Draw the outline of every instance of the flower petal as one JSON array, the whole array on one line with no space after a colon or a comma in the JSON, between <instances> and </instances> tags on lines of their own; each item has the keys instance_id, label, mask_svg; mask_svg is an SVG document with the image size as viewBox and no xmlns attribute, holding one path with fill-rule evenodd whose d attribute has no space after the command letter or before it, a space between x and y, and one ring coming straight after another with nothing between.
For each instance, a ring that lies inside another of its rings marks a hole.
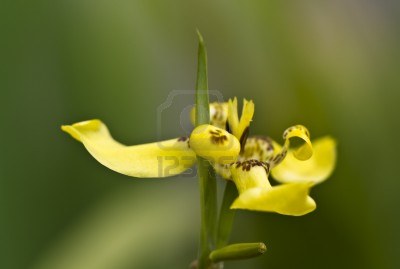
<instances>
[{"instance_id":1,"label":"flower petal","mask_svg":"<svg viewBox=\"0 0 400 269\"><path fill-rule=\"evenodd\" d=\"M249 101L245 99L243 101L243 106L241 115L238 128L238 132L237 135L240 136L240 140L241 140L243 135L246 131L247 128L249 128L250 123L252 120L254 113L255 106L252 100Z\"/></svg>"},{"instance_id":2,"label":"flower petal","mask_svg":"<svg viewBox=\"0 0 400 269\"><path fill-rule=\"evenodd\" d=\"M259 211L274 212L285 215L299 216L304 215L316 209L316 203L308 194L312 183L292 183L290 184L285 184L270 188L253 188L241 193L231 206L232 209L243 209Z\"/></svg>"},{"instance_id":3,"label":"flower petal","mask_svg":"<svg viewBox=\"0 0 400 269\"><path fill-rule=\"evenodd\" d=\"M99 120L90 120L69 125L62 126L62 130L68 133L77 140L83 143L85 147L95 159L105 166L115 171L129 176L138 177L166 177L175 175L181 173L191 167L195 163L196 159L195 153L189 147L188 142L188 138L181 138L146 144L131 146L126 146L114 140L111 136L106 125Z\"/></svg>"},{"instance_id":4,"label":"flower petal","mask_svg":"<svg viewBox=\"0 0 400 269\"><path fill-rule=\"evenodd\" d=\"M249 125L252 120L254 113L254 104L252 100L249 101L245 99L243 101L243 106L241 116L239 121L237 106L237 100L236 96L233 100L229 99L228 104L228 121L230 129L232 132L232 134L236 136L244 146L247 138Z\"/></svg>"},{"instance_id":5,"label":"flower petal","mask_svg":"<svg viewBox=\"0 0 400 269\"><path fill-rule=\"evenodd\" d=\"M283 135L283 139L286 140L282 148L277 143L273 143L275 150L276 155L274 157L271 161L271 167L277 166L286 156L289 149L291 143L290 140L294 138L299 140L302 144L294 150L292 152L295 158L303 161L308 159L312 156L313 152L312 145L310 140L310 136L309 132L305 126L301 125L297 125L290 127L284 131Z\"/></svg>"},{"instance_id":6,"label":"flower petal","mask_svg":"<svg viewBox=\"0 0 400 269\"><path fill-rule=\"evenodd\" d=\"M228 102L228 120L229 128L235 136L239 125L239 120L237 106L237 99L235 96L232 101L232 99L229 99ZM240 139L240 135L239 138L237 139Z\"/></svg>"},{"instance_id":7,"label":"flower petal","mask_svg":"<svg viewBox=\"0 0 400 269\"><path fill-rule=\"evenodd\" d=\"M215 126L205 124L199 126L195 128L191 134L189 142L192 150L198 155L212 162L222 164L228 164L234 162L239 154L240 150L240 144L236 137L224 130Z\"/></svg>"},{"instance_id":8,"label":"flower petal","mask_svg":"<svg viewBox=\"0 0 400 269\"><path fill-rule=\"evenodd\" d=\"M257 160L252 159L250 160L242 161L238 161L230 165L231 176L240 194L241 193L245 193L248 189L259 188L271 188L271 185L268 179L269 171L269 164L267 163L261 162Z\"/></svg>"},{"instance_id":9,"label":"flower petal","mask_svg":"<svg viewBox=\"0 0 400 269\"><path fill-rule=\"evenodd\" d=\"M313 141L313 156L309 159L305 161L300 161L290 154L277 166L273 168L271 172L273 177L278 181L282 183L300 182L304 182L306 181L316 183L322 182L329 177L335 167L336 159L336 143L334 139L328 136Z\"/></svg>"}]
</instances>

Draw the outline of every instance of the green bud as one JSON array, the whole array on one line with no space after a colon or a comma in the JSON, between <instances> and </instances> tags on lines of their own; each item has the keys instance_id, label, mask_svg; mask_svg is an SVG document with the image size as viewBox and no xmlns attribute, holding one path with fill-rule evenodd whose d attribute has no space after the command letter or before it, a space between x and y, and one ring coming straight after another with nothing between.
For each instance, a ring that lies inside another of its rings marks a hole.
<instances>
[{"instance_id":1,"label":"green bud","mask_svg":"<svg viewBox=\"0 0 400 269\"><path fill-rule=\"evenodd\" d=\"M261 243L246 243L232 244L216 250L212 251L209 257L214 263L222 261L229 260L246 259L255 257L260 255L264 253L267 249L265 243L259 242Z\"/></svg>"}]
</instances>

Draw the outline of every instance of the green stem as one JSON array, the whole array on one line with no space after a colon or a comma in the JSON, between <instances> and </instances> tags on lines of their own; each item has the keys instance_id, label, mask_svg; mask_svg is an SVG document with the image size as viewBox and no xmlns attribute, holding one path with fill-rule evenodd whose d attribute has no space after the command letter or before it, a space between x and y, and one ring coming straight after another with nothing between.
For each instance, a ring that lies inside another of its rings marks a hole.
<instances>
[{"instance_id":1,"label":"green stem","mask_svg":"<svg viewBox=\"0 0 400 269\"><path fill-rule=\"evenodd\" d=\"M201 223L199 255L198 260L198 269L208 269L211 265L211 260L209 259L209 255L215 246L216 220L217 218L217 191L215 173L212 167L208 161L200 157L197 158L198 164L199 187L200 195ZM203 39L200 33L197 31L199 37L198 58L198 65L196 87L196 126L203 124L208 124L210 119L209 112L208 80L207 73L207 54Z\"/></svg>"},{"instance_id":2,"label":"green stem","mask_svg":"<svg viewBox=\"0 0 400 269\"><path fill-rule=\"evenodd\" d=\"M215 174L213 170L208 161L202 158L198 158L199 187L200 191L201 222L200 247L200 251L198 260L199 264L198 269L204 269L209 268L211 263L209 259L209 255L215 246L215 221L217 218L217 210L216 203L217 205L216 192L216 185Z\"/></svg>"},{"instance_id":3,"label":"green stem","mask_svg":"<svg viewBox=\"0 0 400 269\"><path fill-rule=\"evenodd\" d=\"M230 207L234 200L237 198L238 194L235 184L229 179L226 183L223 199L221 206L218 227L217 240L216 244L217 248L221 248L227 245L232 229L234 219L236 210L231 210Z\"/></svg>"}]
</instances>

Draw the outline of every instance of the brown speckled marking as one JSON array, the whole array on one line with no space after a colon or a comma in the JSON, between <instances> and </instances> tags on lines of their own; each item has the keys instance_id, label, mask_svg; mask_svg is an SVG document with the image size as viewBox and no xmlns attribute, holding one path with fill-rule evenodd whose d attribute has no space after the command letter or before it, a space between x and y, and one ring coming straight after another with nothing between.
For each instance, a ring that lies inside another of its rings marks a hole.
<instances>
[{"instance_id":1,"label":"brown speckled marking","mask_svg":"<svg viewBox=\"0 0 400 269\"><path fill-rule=\"evenodd\" d=\"M219 135L223 132L221 130L217 129L213 130L208 131L213 135Z\"/></svg>"},{"instance_id":2,"label":"brown speckled marking","mask_svg":"<svg viewBox=\"0 0 400 269\"><path fill-rule=\"evenodd\" d=\"M222 134L222 131L217 129L215 130L210 130L209 132L211 135L210 139L213 144L224 144L224 142L228 140L227 136Z\"/></svg>"},{"instance_id":3,"label":"brown speckled marking","mask_svg":"<svg viewBox=\"0 0 400 269\"><path fill-rule=\"evenodd\" d=\"M262 162L258 160L252 159L241 162L236 162L236 168L240 168L241 167L243 171L250 171L252 167L258 166L263 167L266 173L269 174L270 168L270 164L266 162Z\"/></svg>"},{"instance_id":4,"label":"brown speckled marking","mask_svg":"<svg viewBox=\"0 0 400 269\"><path fill-rule=\"evenodd\" d=\"M282 151L273 158L272 163L275 165L279 164L286 156L287 152L287 150L285 147Z\"/></svg>"},{"instance_id":5,"label":"brown speckled marking","mask_svg":"<svg viewBox=\"0 0 400 269\"><path fill-rule=\"evenodd\" d=\"M250 159L257 159L261 161L266 161L270 160L273 156L274 148L272 144L272 140L268 137L262 136L253 136L248 138L244 149L241 153L241 157L245 160Z\"/></svg>"},{"instance_id":6,"label":"brown speckled marking","mask_svg":"<svg viewBox=\"0 0 400 269\"><path fill-rule=\"evenodd\" d=\"M283 139L286 139L288 134L295 128L293 127L289 127L291 128L286 129L283 134Z\"/></svg>"}]
</instances>

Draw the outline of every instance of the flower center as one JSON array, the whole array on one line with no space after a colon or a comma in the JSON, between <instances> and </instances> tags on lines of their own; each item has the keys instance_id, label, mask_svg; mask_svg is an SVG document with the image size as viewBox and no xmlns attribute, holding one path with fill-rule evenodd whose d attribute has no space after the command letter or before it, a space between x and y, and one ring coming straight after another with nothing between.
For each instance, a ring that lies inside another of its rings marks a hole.
<instances>
[{"instance_id":1,"label":"flower center","mask_svg":"<svg viewBox=\"0 0 400 269\"><path fill-rule=\"evenodd\" d=\"M241 153L239 157L240 160L244 160L255 159L263 162L268 161L273 157L274 149L272 141L269 137L259 136L254 136L248 138L244 146L244 150Z\"/></svg>"}]
</instances>

